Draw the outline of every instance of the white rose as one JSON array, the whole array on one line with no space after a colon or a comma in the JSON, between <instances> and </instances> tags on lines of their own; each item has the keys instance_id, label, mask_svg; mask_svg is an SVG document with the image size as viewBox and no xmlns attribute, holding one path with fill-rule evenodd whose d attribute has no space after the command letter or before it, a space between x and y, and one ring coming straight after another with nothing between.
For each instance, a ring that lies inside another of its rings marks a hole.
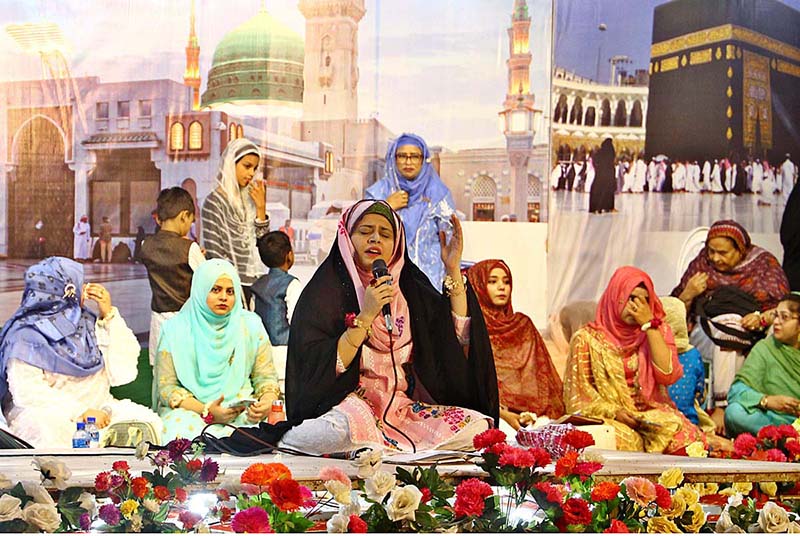
<instances>
[{"instance_id":1,"label":"white rose","mask_svg":"<svg viewBox=\"0 0 800 536\"><path fill-rule=\"evenodd\" d=\"M403 487L394 489L391 493L387 509L388 517L393 521L399 521L405 519L415 521L415 512L418 507L422 497L422 493L415 485L407 485Z\"/></svg>"},{"instance_id":2,"label":"white rose","mask_svg":"<svg viewBox=\"0 0 800 536\"><path fill-rule=\"evenodd\" d=\"M350 504L351 500L351 485L349 485L337 480L329 480L324 483L325 488L333 495L334 500L341 504Z\"/></svg>"},{"instance_id":3,"label":"white rose","mask_svg":"<svg viewBox=\"0 0 800 536\"><path fill-rule=\"evenodd\" d=\"M17 519L22 517L21 501L17 498L7 494L0 496L0 522L11 521L9 520Z\"/></svg>"},{"instance_id":4,"label":"white rose","mask_svg":"<svg viewBox=\"0 0 800 536\"><path fill-rule=\"evenodd\" d=\"M95 496L90 493L86 492L82 492L78 498L79 506L87 511L90 517L95 517L97 513L97 506Z\"/></svg>"},{"instance_id":5,"label":"white rose","mask_svg":"<svg viewBox=\"0 0 800 536\"><path fill-rule=\"evenodd\" d=\"M328 533L348 533L349 516L342 515L337 513L332 516L327 522L326 527Z\"/></svg>"},{"instance_id":6,"label":"white rose","mask_svg":"<svg viewBox=\"0 0 800 536\"><path fill-rule=\"evenodd\" d=\"M373 475L366 479L364 489L368 498L372 500L380 503L384 498L396 485L396 476L385 471L378 471Z\"/></svg>"},{"instance_id":7,"label":"white rose","mask_svg":"<svg viewBox=\"0 0 800 536\"><path fill-rule=\"evenodd\" d=\"M366 449L359 454L354 462L358 469L358 477L364 479L369 477L379 470L382 464L382 450L378 449Z\"/></svg>"},{"instance_id":8,"label":"white rose","mask_svg":"<svg viewBox=\"0 0 800 536\"><path fill-rule=\"evenodd\" d=\"M14 487L15 484L9 479L4 474L0 473L0 490L10 489Z\"/></svg>"},{"instance_id":9,"label":"white rose","mask_svg":"<svg viewBox=\"0 0 800 536\"><path fill-rule=\"evenodd\" d=\"M56 509L55 505L51 504L30 503L24 508L22 517L29 524L34 526L45 532L51 533L56 531L61 524L61 516Z\"/></svg>"},{"instance_id":10,"label":"white rose","mask_svg":"<svg viewBox=\"0 0 800 536\"><path fill-rule=\"evenodd\" d=\"M784 533L788 529L789 523L788 513L774 502L768 501L763 507L758 517L758 524L763 532L768 533Z\"/></svg>"},{"instance_id":11,"label":"white rose","mask_svg":"<svg viewBox=\"0 0 800 536\"><path fill-rule=\"evenodd\" d=\"M72 474L65 464L54 457L45 456L43 457L34 457L33 462L42 475L45 483L51 482L53 486L61 490L67 489L67 481L71 478Z\"/></svg>"},{"instance_id":12,"label":"white rose","mask_svg":"<svg viewBox=\"0 0 800 536\"><path fill-rule=\"evenodd\" d=\"M24 481L22 484L26 494L32 497L35 503L54 505L55 502L47 490L39 483L28 481Z\"/></svg>"},{"instance_id":13,"label":"white rose","mask_svg":"<svg viewBox=\"0 0 800 536\"><path fill-rule=\"evenodd\" d=\"M142 503L143 507L148 511L155 513L160 510L160 506L159 502L154 499L150 498L145 498Z\"/></svg>"},{"instance_id":14,"label":"white rose","mask_svg":"<svg viewBox=\"0 0 800 536\"><path fill-rule=\"evenodd\" d=\"M149 451L149 443L145 441L141 441L136 447L135 452L135 457L139 460L143 460L147 455Z\"/></svg>"}]
</instances>

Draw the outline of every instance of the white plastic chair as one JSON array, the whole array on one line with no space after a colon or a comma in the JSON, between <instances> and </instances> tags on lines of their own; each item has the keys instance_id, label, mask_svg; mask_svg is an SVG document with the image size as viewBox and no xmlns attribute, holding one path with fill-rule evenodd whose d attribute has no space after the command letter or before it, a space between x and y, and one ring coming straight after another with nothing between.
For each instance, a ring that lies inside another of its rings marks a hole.
<instances>
[{"instance_id":1,"label":"white plastic chair","mask_svg":"<svg viewBox=\"0 0 800 536\"><path fill-rule=\"evenodd\" d=\"M681 278L691 262L697 255L705 245L707 234L710 228L707 226L701 226L690 231L681 247L676 266L676 281L680 281Z\"/></svg>"}]
</instances>

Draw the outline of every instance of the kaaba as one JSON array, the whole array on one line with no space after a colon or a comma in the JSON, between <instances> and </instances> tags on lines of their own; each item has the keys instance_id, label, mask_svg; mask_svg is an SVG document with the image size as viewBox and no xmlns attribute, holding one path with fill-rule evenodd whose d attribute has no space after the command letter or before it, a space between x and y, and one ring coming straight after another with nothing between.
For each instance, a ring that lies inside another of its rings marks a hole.
<instances>
[{"instance_id":1,"label":"kaaba","mask_svg":"<svg viewBox=\"0 0 800 536\"><path fill-rule=\"evenodd\" d=\"M686 159L767 157L773 164L782 161L786 152L800 158L800 13L776 0L676 0L655 7L652 38L645 150L648 156L664 154L676 159Z\"/></svg>"}]
</instances>

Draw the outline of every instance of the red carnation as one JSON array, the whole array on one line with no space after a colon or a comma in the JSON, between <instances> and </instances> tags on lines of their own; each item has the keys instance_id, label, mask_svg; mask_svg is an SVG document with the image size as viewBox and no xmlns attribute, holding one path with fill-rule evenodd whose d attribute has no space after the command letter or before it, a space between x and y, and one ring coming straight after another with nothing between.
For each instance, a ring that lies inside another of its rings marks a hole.
<instances>
[{"instance_id":1,"label":"red carnation","mask_svg":"<svg viewBox=\"0 0 800 536\"><path fill-rule=\"evenodd\" d=\"M180 513L179 520L183 525L184 530L191 531L195 526L203 517L198 514L187 510Z\"/></svg>"},{"instance_id":2,"label":"red carnation","mask_svg":"<svg viewBox=\"0 0 800 536\"><path fill-rule=\"evenodd\" d=\"M476 478L470 478L458 485L456 489L456 500L454 506L454 511L457 517L474 516L481 516L484 510L484 500L488 497L492 495L492 489L488 484Z\"/></svg>"},{"instance_id":3,"label":"red carnation","mask_svg":"<svg viewBox=\"0 0 800 536\"><path fill-rule=\"evenodd\" d=\"M791 438L798 439L798 433L796 429L792 425L788 424L783 424L778 426L778 431L781 437L785 439Z\"/></svg>"},{"instance_id":4,"label":"red carnation","mask_svg":"<svg viewBox=\"0 0 800 536\"><path fill-rule=\"evenodd\" d=\"M498 443L502 443L506 441L506 434L497 428L491 428L478 434L473 437L473 445L476 450L482 450Z\"/></svg>"},{"instance_id":5,"label":"red carnation","mask_svg":"<svg viewBox=\"0 0 800 536\"><path fill-rule=\"evenodd\" d=\"M562 507L565 525L589 525L592 521L592 515L587 501L581 498L570 498L565 501Z\"/></svg>"},{"instance_id":6,"label":"red carnation","mask_svg":"<svg viewBox=\"0 0 800 536\"><path fill-rule=\"evenodd\" d=\"M143 498L147 494L148 488L149 483L147 479L143 477L136 477L131 480L131 490L134 495L138 498Z\"/></svg>"},{"instance_id":7,"label":"red carnation","mask_svg":"<svg viewBox=\"0 0 800 536\"><path fill-rule=\"evenodd\" d=\"M658 507L663 509L667 509L671 508L672 504L672 498L670 493L667 488L660 484L656 483L655 485L656 493L656 497L655 501Z\"/></svg>"},{"instance_id":8,"label":"red carnation","mask_svg":"<svg viewBox=\"0 0 800 536\"><path fill-rule=\"evenodd\" d=\"M350 515L347 529L349 533L368 533L368 526L366 522L362 520L359 516L355 515Z\"/></svg>"},{"instance_id":9,"label":"red carnation","mask_svg":"<svg viewBox=\"0 0 800 536\"><path fill-rule=\"evenodd\" d=\"M96 491L101 492L107 491L110 487L111 482L110 478L110 474L107 472L101 472L96 476L95 481L95 487Z\"/></svg>"},{"instance_id":10,"label":"red carnation","mask_svg":"<svg viewBox=\"0 0 800 536\"><path fill-rule=\"evenodd\" d=\"M774 443L778 441L781 437L781 433L776 425L769 425L762 428L758 433L757 438L762 441L766 441L768 440Z\"/></svg>"},{"instance_id":11,"label":"red carnation","mask_svg":"<svg viewBox=\"0 0 800 536\"><path fill-rule=\"evenodd\" d=\"M556 461L555 476L559 478L563 478L572 474L578 459L578 451L569 451Z\"/></svg>"},{"instance_id":12,"label":"red carnation","mask_svg":"<svg viewBox=\"0 0 800 536\"><path fill-rule=\"evenodd\" d=\"M195 458L187 462L186 465L187 470L192 471L190 472L195 472L200 470L202 466L202 461L198 459Z\"/></svg>"},{"instance_id":13,"label":"red carnation","mask_svg":"<svg viewBox=\"0 0 800 536\"><path fill-rule=\"evenodd\" d=\"M503 452L498 460L498 464L502 466L511 466L521 468L528 468L533 466L536 460L533 454L527 450L515 447L508 446Z\"/></svg>"},{"instance_id":14,"label":"red carnation","mask_svg":"<svg viewBox=\"0 0 800 536\"><path fill-rule=\"evenodd\" d=\"M181 503L185 502L189 496L184 488L176 488L174 493L175 495L176 500Z\"/></svg>"},{"instance_id":15,"label":"red carnation","mask_svg":"<svg viewBox=\"0 0 800 536\"><path fill-rule=\"evenodd\" d=\"M263 533L272 532L269 520L269 516L263 508L259 507L251 507L237 512L233 517L231 521L231 528L234 532L241 533Z\"/></svg>"},{"instance_id":16,"label":"red carnation","mask_svg":"<svg viewBox=\"0 0 800 536\"><path fill-rule=\"evenodd\" d=\"M574 470L575 474L582 476L590 476L601 469L602 469L603 465L598 462L589 461L587 462L580 462L576 463Z\"/></svg>"},{"instance_id":17,"label":"red carnation","mask_svg":"<svg viewBox=\"0 0 800 536\"><path fill-rule=\"evenodd\" d=\"M128 472L130 469L129 464L125 461L117 461L112 464L112 468L114 471L121 472Z\"/></svg>"},{"instance_id":18,"label":"red carnation","mask_svg":"<svg viewBox=\"0 0 800 536\"><path fill-rule=\"evenodd\" d=\"M565 434L562 439L563 444L570 446L575 449L581 450L596 443L592 435L584 431L576 429L573 429Z\"/></svg>"},{"instance_id":19,"label":"red carnation","mask_svg":"<svg viewBox=\"0 0 800 536\"><path fill-rule=\"evenodd\" d=\"M529 448L528 451L534 458L534 467L544 467L551 463L552 460L550 454L546 450L542 448L537 447L535 448Z\"/></svg>"},{"instance_id":20,"label":"red carnation","mask_svg":"<svg viewBox=\"0 0 800 536\"><path fill-rule=\"evenodd\" d=\"M792 458L792 460L796 460L800 454L800 441L796 440L789 440L785 443L784 447L788 452Z\"/></svg>"},{"instance_id":21,"label":"red carnation","mask_svg":"<svg viewBox=\"0 0 800 536\"><path fill-rule=\"evenodd\" d=\"M298 510L304 504L305 500L301 491L301 487L297 481L289 478L285 479L277 479L268 486L268 490L270 497L275 505L281 510L286 512Z\"/></svg>"},{"instance_id":22,"label":"red carnation","mask_svg":"<svg viewBox=\"0 0 800 536\"><path fill-rule=\"evenodd\" d=\"M773 462L786 462L787 458L785 454L780 450L776 448L773 448L766 451L767 460Z\"/></svg>"},{"instance_id":23,"label":"red carnation","mask_svg":"<svg viewBox=\"0 0 800 536\"><path fill-rule=\"evenodd\" d=\"M497 443L489 447L484 450L484 454L493 454L499 457L506 449L510 447L506 442L500 442L502 443Z\"/></svg>"},{"instance_id":24,"label":"red carnation","mask_svg":"<svg viewBox=\"0 0 800 536\"><path fill-rule=\"evenodd\" d=\"M734 441L734 451L737 456L742 458L750 456L756 448L758 441L752 434L746 433L742 433Z\"/></svg>"},{"instance_id":25,"label":"red carnation","mask_svg":"<svg viewBox=\"0 0 800 536\"><path fill-rule=\"evenodd\" d=\"M620 490L620 486L616 483L604 481L596 484L591 493L591 500L596 502L613 500L618 494Z\"/></svg>"},{"instance_id":26,"label":"red carnation","mask_svg":"<svg viewBox=\"0 0 800 536\"><path fill-rule=\"evenodd\" d=\"M155 486L153 490L155 496L158 500L162 501L166 500L170 498L171 494L168 488L162 485Z\"/></svg>"},{"instance_id":27,"label":"red carnation","mask_svg":"<svg viewBox=\"0 0 800 536\"><path fill-rule=\"evenodd\" d=\"M424 487L419 490L422 494L421 501L419 501L423 504L427 504L432 498L432 494L431 491L428 487Z\"/></svg>"},{"instance_id":28,"label":"red carnation","mask_svg":"<svg viewBox=\"0 0 800 536\"><path fill-rule=\"evenodd\" d=\"M218 515L221 523L227 523L231 519L232 515L232 509L226 506L224 506L219 509Z\"/></svg>"},{"instance_id":29,"label":"red carnation","mask_svg":"<svg viewBox=\"0 0 800 536\"><path fill-rule=\"evenodd\" d=\"M548 482L540 482L533 485L536 489L546 494L546 499L547 501L555 504L560 505L563 499L563 495L560 489L556 486Z\"/></svg>"},{"instance_id":30,"label":"red carnation","mask_svg":"<svg viewBox=\"0 0 800 536\"><path fill-rule=\"evenodd\" d=\"M607 533L631 533L627 525L621 521L617 519L613 519L609 527L602 532Z\"/></svg>"}]
</instances>

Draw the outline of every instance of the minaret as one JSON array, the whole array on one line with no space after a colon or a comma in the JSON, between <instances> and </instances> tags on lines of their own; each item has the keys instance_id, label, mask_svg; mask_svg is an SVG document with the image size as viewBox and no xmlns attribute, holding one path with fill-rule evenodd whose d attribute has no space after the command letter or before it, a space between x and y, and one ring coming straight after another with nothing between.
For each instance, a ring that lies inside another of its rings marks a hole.
<instances>
[{"instance_id":1,"label":"minaret","mask_svg":"<svg viewBox=\"0 0 800 536\"><path fill-rule=\"evenodd\" d=\"M184 74L184 84L192 88L192 110L198 110L200 106L200 90L201 80L199 70L199 57L200 51L199 42L195 30L195 0L191 0L190 32L187 47L185 48L186 54L186 68Z\"/></svg>"},{"instance_id":2,"label":"minaret","mask_svg":"<svg viewBox=\"0 0 800 536\"><path fill-rule=\"evenodd\" d=\"M534 103L534 96L530 92L530 66L532 58L529 43L529 37L531 21L526 0L515 0L511 21L511 25L508 29L509 39L509 57L507 61L508 71L508 88L504 106L506 110L516 107L522 94L524 104L532 107Z\"/></svg>"},{"instance_id":3,"label":"minaret","mask_svg":"<svg viewBox=\"0 0 800 536\"><path fill-rule=\"evenodd\" d=\"M359 76L358 63L358 25L365 13L364 0L299 0L299 8L306 20L303 105L303 119L307 121L340 119L355 120L358 114L358 104L357 93Z\"/></svg>"}]
</instances>

